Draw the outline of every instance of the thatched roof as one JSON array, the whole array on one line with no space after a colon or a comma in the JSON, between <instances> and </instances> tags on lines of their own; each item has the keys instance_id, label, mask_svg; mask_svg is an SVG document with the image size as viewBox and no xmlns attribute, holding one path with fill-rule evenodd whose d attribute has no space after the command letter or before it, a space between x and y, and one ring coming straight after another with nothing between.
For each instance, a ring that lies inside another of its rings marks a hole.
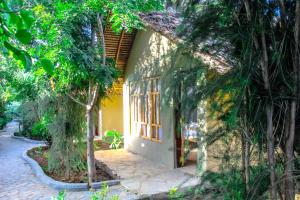
<instances>
[{"instance_id":1,"label":"thatched roof","mask_svg":"<svg viewBox=\"0 0 300 200\"><path fill-rule=\"evenodd\" d=\"M179 38L177 31L178 26L180 26L181 22L182 21L180 17L175 11L171 10L170 10L166 12L154 12L148 13L146 14L142 13L139 15L141 19L144 23L147 26L151 28L155 31L161 34L174 41L178 40Z\"/></svg>"},{"instance_id":2,"label":"thatched roof","mask_svg":"<svg viewBox=\"0 0 300 200\"><path fill-rule=\"evenodd\" d=\"M145 14L143 13L139 15L141 19L146 26L150 28L154 31L159 33L163 35L172 41L181 44L185 44L185 39L178 32L178 27L182 24L182 19L178 13L172 9L164 12L153 12ZM206 64L210 66L210 68L216 69L219 73L223 73L227 72L231 68L230 64L226 63L226 60L224 54L220 54L216 53L218 51L213 50L212 48L210 52L205 52L201 51L200 43L198 49L194 54L194 55L200 58Z\"/></svg>"},{"instance_id":3,"label":"thatched roof","mask_svg":"<svg viewBox=\"0 0 300 200\"><path fill-rule=\"evenodd\" d=\"M177 12L172 9L164 12L152 12L147 14L143 13L139 14L140 17L145 26L150 28L154 31L159 33L166 37L172 41L179 44L185 44L185 39L178 35L178 27L181 25L182 19ZM117 68L123 71L125 70L129 56L135 37L136 30L129 33L124 30L119 34L115 34L112 30L109 24L105 30L105 37L107 56L114 59L116 63ZM225 56L215 54L214 51L208 52L203 52L199 46L199 50L194 53L195 56L200 58L204 63L210 66L210 68L215 69L220 73L225 73L230 69L230 65L225 61Z\"/></svg>"}]
</instances>

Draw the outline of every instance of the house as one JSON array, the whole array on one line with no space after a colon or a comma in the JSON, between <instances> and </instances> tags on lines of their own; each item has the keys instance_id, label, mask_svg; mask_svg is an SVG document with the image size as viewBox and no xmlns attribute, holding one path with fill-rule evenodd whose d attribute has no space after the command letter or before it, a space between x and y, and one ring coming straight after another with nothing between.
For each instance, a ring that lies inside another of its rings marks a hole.
<instances>
[{"instance_id":1,"label":"house","mask_svg":"<svg viewBox=\"0 0 300 200\"><path fill-rule=\"evenodd\" d=\"M166 13L154 12L149 14L141 14L141 18L146 26L145 30L138 30L128 33L124 31L117 35L113 33L108 25L105 31L105 37L107 57L115 59L117 68L122 71L122 76L108 97L100 102L99 119L99 133L103 135L106 130L116 130L124 135L124 148L131 152L141 155L155 162L163 164L170 168L175 168L183 165L182 159L184 152L184 144L186 137L188 131L190 135L195 134L199 120L204 124L203 129L206 125L205 108L200 106L194 113L189 126L183 127L179 127L180 113L182 112L173 106L168 95L169 83L165 75L177 67L183 67L185 60L194 57L201 58L202 62L211 66L212 70L222 71L226 65L223 61L208 54L200 52L192 56L182 54L174 55L176 47L181 43L181 39L176 35L176 29L180 24L180 19L173 13ZM202 156L204 157L203 168L209 167L209 155L204 147ZM195 163L197 159L196 151L194 149L187 158L190 160L184 163ZM192 138L191 143L196 142Z\"/></svg>"}]
</instances>

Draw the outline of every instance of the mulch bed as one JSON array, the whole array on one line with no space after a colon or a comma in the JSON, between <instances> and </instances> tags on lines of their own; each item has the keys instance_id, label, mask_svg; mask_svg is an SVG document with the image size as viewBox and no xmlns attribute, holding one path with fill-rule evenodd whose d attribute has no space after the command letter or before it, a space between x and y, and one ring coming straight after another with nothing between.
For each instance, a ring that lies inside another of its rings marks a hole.
<instances>
[{"instance_id":1,"label":"mulch bed","mask_svg":"<svg viewBox=\"0 0 300 200\"><path fill-rule=\"evenodd\" d=\"M37 161L46 174L55 180L70 183L86 183L88 179L87 176L87 171L73 172L72 171L68 177L67 178L65 174L61 174L54 171L49 171L48 168L48 161L46 157L47 153L48 153L49 149L48 147L37 147L32 149L28 152L28 156ZM118 179L118 176L114 174L113 173L105 164L99 161L96 161L96 169L95 182L105 181Z\"/></svg>"}]
</instances>

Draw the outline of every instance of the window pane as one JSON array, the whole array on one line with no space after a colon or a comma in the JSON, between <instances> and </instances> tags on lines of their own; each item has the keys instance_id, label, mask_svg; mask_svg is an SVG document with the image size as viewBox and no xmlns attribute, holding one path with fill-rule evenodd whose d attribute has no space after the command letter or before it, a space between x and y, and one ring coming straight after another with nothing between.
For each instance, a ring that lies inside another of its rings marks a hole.
<instances>
[{"instance_id":1,"label":"window pane","mask_svg":"<svg viewBox=\"0 0 300 200\"><path fill-rule=\"evenodd\" d=\"M158 132L158 138L161 142L162 138L162 129L163 128L159 127Z\"/></svg>"},{"instance_id":2,"label":"window pane","mask_svg":"<svg viewBox=\"0 0 300 200\"><path fill-rule=\"evenodd\" d=\"M131 96L130 101L130 112L132 123L132 127L135 128L134 132L138 135L149 138L161 140L162 138L162 130L160 126L160 80L157 78L150 78L143 81L139 82L132 87L133 91L130 91Z\"/></svg>"}]
</instances>

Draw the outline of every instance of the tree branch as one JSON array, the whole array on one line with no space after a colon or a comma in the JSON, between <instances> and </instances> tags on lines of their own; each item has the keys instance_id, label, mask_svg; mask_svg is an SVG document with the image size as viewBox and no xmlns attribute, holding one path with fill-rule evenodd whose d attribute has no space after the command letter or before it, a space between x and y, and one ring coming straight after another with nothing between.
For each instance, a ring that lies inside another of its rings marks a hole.
<instances>
[{"instance_id":1,"label":"tree branch","mask_svg":"<svg viewBox=\"0 0 300 200\"><path fill-rule=\"evenodd\" d=\"M252 26L252 21L251 16L252 18L250 7L249 0L244 0L244 3L246 11L247 19L250 25ZM260 49L259 48L259 45L257 37L256 38L255 33L253 33L253 39L256 50Z\"/></svg>"},{"instance_id":2,"label":"tree branch","mask_svg":"<svg viewBox=\"0 0 300 200\"><path fill-rule=\"evenodd\" d=\"M73 97L73 96L68 93L66 93L67 96L75 102L81 105L82 106L86 107L88 106L77 99Z\"/></svg>"},{"instance_id":3,"label":"tree branch","mask_svg":"<svg viewBox=\"0 0 300 200\"><path fill-rule=\"evenodd\" d=\"M97 23L98 27L101 37L102 41L103 57L103 66L107 65L106 64L106 52L105 45L106 47L105 42L104 33L102 21L102 16L101 18L98 12L97 17Z\"/></svg>"},{"instance_id":4,"label":"tree branch","mask_svg":"<svg viewBox=\"0 0 300 200\"><path fill-rule=\"evenodd\" d=\"M103 54L102 56L103 56L102 60L103 58L103 67L105 67L106 63L106 57L105 40L103 27L102 18L99 14L98 12L97 17L97 24L101 38L101 42ZM90 105L92 108L95 104L96 99L98 98L99 90L99 84L96 84L91 101L90 100Z\"/></svg>"}]
</instances>

